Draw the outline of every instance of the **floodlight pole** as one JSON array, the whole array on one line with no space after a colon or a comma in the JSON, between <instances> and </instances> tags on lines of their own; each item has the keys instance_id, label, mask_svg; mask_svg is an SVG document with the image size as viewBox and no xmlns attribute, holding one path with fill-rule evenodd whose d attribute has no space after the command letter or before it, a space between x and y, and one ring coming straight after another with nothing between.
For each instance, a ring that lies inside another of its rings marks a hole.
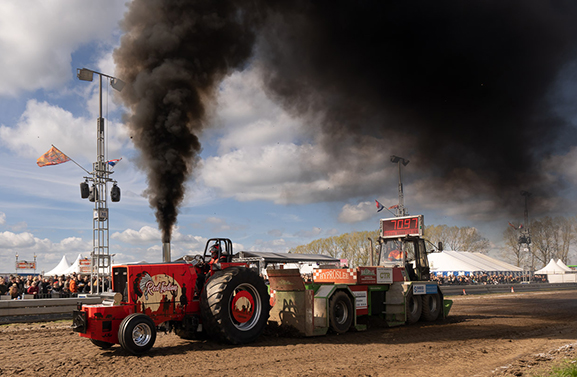
<instances>
[{"instance_id":1,"label":"floodlight pole","mask_svg":"<svg viewBox=\"0 0 577 377\"><path fill-rule=\"evenodd\" d=\"M398 191L399 202L396 211L396 216L398 217L408 215L408 212L404 206L404 198L402 181L401 168L401 162L405 167L410 161L403 158L394 155L389 159L394 163L398 163L398 174L399 178Z\"/></svg>"},{"instance_id":2,"label":"floodlight pole","mask_svg":"<svg viewBox=\"0 0 577 377\"><path fill-rule=\"evenodd\" d=\"M122 81L105 74L84 68L77 70L77 75L80 80L88 81L92 81L93 74L99 75L99 116L97 120L97 159L93 166L93 170L89 179L93 182L94 207L93 216L93 249L91 255L91 285L96 277L96 284L91 287L96 289L90 291L94 293L104 292L105 288L105 279L107 275L111 277L111 259L109 247L109 213L107 205L107 183L113 180L109 177L113 172L109 170L109 167L105 159L106 146L104 120L102 116L102 80L103 76L111 79L113 88L120 91L124 84Z\"/></svg>"}]
</instances>

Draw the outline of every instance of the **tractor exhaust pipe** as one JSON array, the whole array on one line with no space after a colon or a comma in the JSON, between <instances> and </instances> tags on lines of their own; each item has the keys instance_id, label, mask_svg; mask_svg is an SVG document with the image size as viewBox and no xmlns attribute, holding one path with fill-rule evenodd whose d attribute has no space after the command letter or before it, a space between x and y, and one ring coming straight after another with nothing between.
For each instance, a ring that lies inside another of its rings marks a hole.
<instances>
[{"instance_id":1,"label":"tractor exhaust pipe","mask_svg":"<svg viewBox=\"0 0 577 377\"><path fill-rule=\"evenodd\" d=\"M166 263L172 262L171 261L171 247L170 242L164 242L162 245L163 262Z\"/></svg>"}]
</instances>

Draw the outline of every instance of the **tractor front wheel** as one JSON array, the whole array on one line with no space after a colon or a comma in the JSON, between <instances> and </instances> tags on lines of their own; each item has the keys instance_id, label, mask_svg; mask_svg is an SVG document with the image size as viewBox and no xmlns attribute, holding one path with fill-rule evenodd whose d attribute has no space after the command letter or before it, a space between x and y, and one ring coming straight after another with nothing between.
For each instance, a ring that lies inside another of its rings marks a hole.
<instances>
[{"instance_id":1,"label":"tractor front wheel","mask_svg":"<svg viewBox=\"0 0 577 377\"><path fill-rule=\"evenodd\" d=\"M241 267L231 267L214 273L210 280L206 283L201 295L200 305L203 327L210 337L216 340L233 344L242 344L251 342L257 339L264 330L269 316L270 309L268 292L263 280L258 274L249 268Z\"/></svg>"},{"instance_id":2,"label":"tractor front wheel","mask_svg":"<svg viewBox=\"0 0 577 377\"><path fill-rule=\"evenodd\" d=\"M422 311L422 301L421 296L417 296L413 294L412 286L410 287L406 297L406 305L407 323L411 324L415 323L420 319Z\"/></svg>"},{"instance_id":3,"label":"tractor front wheel","mask_svg":"<svg viewBox=\"0 0 577 377\"><path fill-rule=\"evenodd\" d=\"M439 294L435 293L436 294L428 294L423 296L423 300L422 317L425 321L434 321L439 318L442 308L441 302L441 298Z\"/></svg>"},{"instance_id":4,"label":"tractor front wheel","mask_svg":"<svg viewBox=\"0 0 577 377\"><path fill-rule=\"evenodd\" d=\"M151 349L156 339L156 327L151 318L144 314L140 313L135 313L126 317L121 323L119 329L118 338L122 348L131 353L136 355L144 353Z\"/></svg>"}]
</instances>

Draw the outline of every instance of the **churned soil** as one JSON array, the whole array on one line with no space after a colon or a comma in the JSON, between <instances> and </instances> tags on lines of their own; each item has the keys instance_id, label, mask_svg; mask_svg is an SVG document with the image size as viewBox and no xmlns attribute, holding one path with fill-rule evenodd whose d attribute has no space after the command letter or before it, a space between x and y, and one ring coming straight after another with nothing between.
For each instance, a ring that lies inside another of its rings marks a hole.
<instances>
[{"instance_id":1,"label":"churned soil","mask_svg":"<svg viewBox=\"0 0 577 377\"><path fill-rule=\"evenodd\" d=\"M269 329L254 343L242 346L223 345L210 341L186 341L173 334L159 334L153 350L142 356L132 356L116 345L108 350L102 350L70 329L71 321L0 325L0 376L236 376L428 376L531 376L542 374L563 360L577 358L577 290L550 292L518 293L481 296L455 296L450 316L442 321L390 328L376 321L371 322L367 331L311 338L291 337Z\"/></svg>"}]
</instances>

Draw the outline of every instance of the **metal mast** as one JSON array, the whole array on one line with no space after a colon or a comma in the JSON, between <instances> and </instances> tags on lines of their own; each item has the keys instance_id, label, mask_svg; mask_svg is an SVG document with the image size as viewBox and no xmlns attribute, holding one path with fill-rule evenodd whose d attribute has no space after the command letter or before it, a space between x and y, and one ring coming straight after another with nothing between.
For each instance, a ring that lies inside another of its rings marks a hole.
<instances>
[{"instance_id":1,"label":"metal mast","mask_svg":"<svg viewBox=\"0 0 577 377\"><path fill-rule=\"evenodd\" d=\"M114 182L116 191L112 193L112 201L120 201L120 191L116 185L116 181L112 180L109 175L114 172L109 170L109 166L106 160L106 146L104 118L102 116L102 76L111 79L111 86L118 91L122 90L124 83L120 80L108 75L84 68L77 70L77 75L80 80L87 81L93 81L93 74L99 75L99 116L97 120L97 155L96 161L93 165L93 170L90 177L85 177L86 181L92 181L92 185L87 196L82 191L82 183L81 186L81 194L83 198L88 197L90 201L94 201L93 220L93 247L91 255L91 285L95 278L98 283L92 293L97 293L104 292L105 288L105 277L111 275L111 258L109 246L109 213L107 205L108 192L107 187L107 182Z\"/></svg>"},{"instance_id":2,"label":"metal mast","mask_svg":"<svg viewBox=\"0 0 577 377\"><path fill-rule=\"evenodd\" d=\"M404 206L404 198L402 180L401 168L401 164L404 166L408 165L409 162L410 161L398 156L392 155L390 159L393 163L398 163L398 174L399 178L398 191L399 201L396 212L397 217L408 215L408 212Z\"/></svg>"},{"instance_id":3,"label":"metal mast","mask_svg":"<svg viewBox=\"0 0 577 377\"><path fill-rule=\"evenodd\" d=\"M531 243L530 231L528 209L528 200L532 193L525 191L521 191L521 195L525 197L524 210L524 224L519 237L519 245L521 249L527 253L526 258L531 257L531 264L530 268L532 272L534 269L533 260L531 251L530 247Z\"/></svg>"}]
</instances>

